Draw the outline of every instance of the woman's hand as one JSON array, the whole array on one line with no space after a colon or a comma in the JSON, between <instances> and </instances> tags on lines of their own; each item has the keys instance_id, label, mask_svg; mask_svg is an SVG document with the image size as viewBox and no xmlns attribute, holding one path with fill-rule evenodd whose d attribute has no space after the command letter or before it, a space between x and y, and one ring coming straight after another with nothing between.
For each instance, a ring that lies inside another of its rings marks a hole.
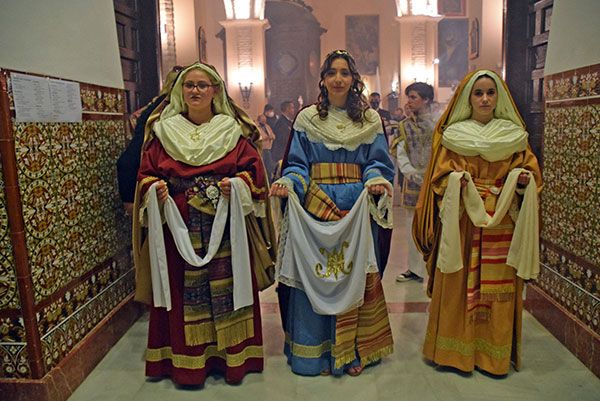
<instances>
[{"instance_id":1,"label":"woman's hand","mask_svg":"<svg viewBox=\"0 0 600 401\"><path fill-rule=\"evenodd\" d=\"M461 189L467 188L466 187L468 182L464 175L462 177L461 175L460 181ZM462 170L456 170L456 172L460 173L464 173L463 172Z\"/></svg>"},{"instance_id":2,"label":"woman's hand","mask_svg":"<svg viewBox=\"0 0 600 401\"><path fill-rule=\"evenodd\" d=\"M518 185L519 185L524 187L528 185L530 180L530 176L529 175L525 173L521 173L518 178L518 182L517 180Z\"/></svg>"},{"instance_id":3,"label":"woman's hand","mask_svg":"<svg viewBox=\"0 0 600 401\"><path fill-rule=\"evenodd\" d=\"M218 185L221 191L221 193L226 199L230 199L231 189L231 182L229 178L225 177L220 181Z\"/></svg>"},{"instance_id":4,"label":"woman's hand","mask_svg":"<svg viewBox=\"0 0 600 401\"><path fill-rule=\"evenodd\" d=\"M269 196L273 196L283 198L287 198L288 196L288 191L287 187L281 184L275 183L273 183L270 189Z\"/></svg>"},{"instance_id":5,"label":"woman's hand","mask_svg":"<svg viewBox=\"0 0 600 401\"><path fill-rule=\"evenodd\" d=\"M125 211L125 215L128 216L132 216L133 214L134 204L131 202L124 202L123 205Z\"/></svg>"},{"instance_id":6,"label":"woman's hand","mask_svg":"<svg viewBox=\"0 0 600 401\"><path fill-rule=\"evenodd\" d=\"M167 183L163 180L161 180L157 185L156 189L158 201L160 205L164 204L169 195Z\"/></svg>"},{"instance_id":7,"label":"woman's hand","mask_svg":"<svg viewBox=\"0 0 600 401\"><path fill-rule=\"evenodd\" d=\"M383 184L379 184L369 185L367 187L368 192L373 195L380 195L384 193L387 189L387 193L391 198L392 194L392 188L391 184L387 183Z\"/></svg>"}]
</instances>

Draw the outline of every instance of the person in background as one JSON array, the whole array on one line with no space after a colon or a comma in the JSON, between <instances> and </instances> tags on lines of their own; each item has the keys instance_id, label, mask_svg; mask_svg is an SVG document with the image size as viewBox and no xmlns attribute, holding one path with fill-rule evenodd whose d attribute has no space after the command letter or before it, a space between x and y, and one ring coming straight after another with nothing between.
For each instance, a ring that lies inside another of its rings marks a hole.
<instances>
[{"instance_id":1,"label":"person in background","mask_svg":"<svg viewBox=\"0 0 600 401\"><path fill-rule=\"evenodd\" d=\"M262 146L262 152L263 162L268 173L269 178L273 173L274 168L275 168L271 153L272 146L275 139L275 135L273 131L267 122L267 118L263 113L257 117L257 125L260 133L260 137Z\"/></svg>"},{"instance_id":2,"label":"person in background","mask_svg":"<svg viewBox=\"0 0 600 401\"><path fill-rule=\"evenodd\" d=\"M431 140L434 127L436 122L430 112L430 105L434 97L434 91L431 85L421 82L415 82L404 89L408 99L407 107L410 111L410 116L399 123L398 135L392 140L391 153L397 160L397 165L403 177L401 197L401 206L407 209L408 222L412 222L415 207L423 179L424 174L428 164L431 150ZM406 237L408 254L406 270L395 278L398 283L412 280L422 282L426 274L425 264L413 241L411 224L406 225Z\"/></svg>"},{"instance_id":3,"label":"person in background","mask_svg":"<svg viewBox=\"0 0 600 401\"><path fill-rule=\"evenodd\" d=\"M385 265L382 261L378 241L379 227L391 228L391 196L394 168L388 153L388 147L380 116L369 107L363 94L364 84L353 59L346 50L337 50L328 54L321 67L318 103L302 110L296 119L287 153L284 159L282 177L271 186L271 196L287 198L291 190L296 194L303 209L316 219L322 221L339 221L348 213L366 188L375 200L384 204L380 210L374 204L367 223L372 229L369 239L359 237L359 243L370 243L378 266L371 265L366 276L366 284L355 289L360 296L364 295L364 303L339 314L320 314L313 309L304 286L287 286L280 281L278 292L283 327L286 335L285 352L293 373L304 375L359 375L365 366L377 362L393 351L393 344L381 279ZM353 288L351 280L345 280L344 289ZM345 244L337 244L336 249L342 249ZM366 267L356 266L357 271Z\"/></svg>"},{"instance_id":4,"label":"person in background","mask_svg":"<svg viewBox=\"0 0 600 401\"><path fill-rule=\"evenodd\" d=\"M539 245L538 194L542 187L541 172L536 158L529 146L525 126L504 81L494 71L480 70L469 74L464 78L434 130L431 156L415 212L413 234L419 250L425 257L429 276L427 292L431 299L428 322L423 348L424 357L436 364L470 372L476 368L494 375L507 375L512 363L517 371L520 367L521 338L524 280L535 279L539 272Z\"/></svg>"},{"instance_id":5,"label":"person in background","mask_svg":"<svg viewBox=\"0 0 600 401\"><path fill-rule=\"evenodd\" d=\"M183 70L165 99L149 118L139 173L134 214L134 258L136 269L136 300L150 305L147 347L145 354L147 377L169 377L178 385L203 385L207 377L215 373L222 375L227 383L238 384L248 372L262 372L264 364L262 328L258 291L273 284L275 242L267 195L268 185L260 155L254 143L259 135L256 125L227 94L223 80L212 66L198 62ZM181 221L180 226L171 233L173 215ZM142 225L148 226L145 244L141 242ZM231 249L234 243L246 246L244 238L248 241L247 248ZM161 280L151 280L163 272L168 275ZM161 217L168 220L169 225L161 224ZM228 199L230 206L218 207ZM245 233L235 234L245 227Z\"/></svg>"},{"instance_id":6,"label":"person in background","mask_svg":"<svg viewBox=\"0 0 600 401\"><path fill-rule=\"evenodd\" d=\"M292 124L296 114L294 102L290 100L286 100L281 103L280 107L281 113L273 130L276 137L272 149L272 156L275 163L279 162L283 157L290 134L292 128Z\"/></svg>"},{"instance_id":7,"label":"person in background","mask_svg":"<svg viewBox=\"0 0 600 401\"><path fill-rule=\"evenodd\" d=\"M387 124L392 119L389 111L384 109L380 107L381 103L381 97L379 93L377 92L372 92L369 96L369 105L380 115L384 122L384 124Z\"/></svg>"},{"instance_id":8,"label":"person in background","mask_svg":"<svg viewBox=\"0 0 600 401\"><path fill-rule=\"evenodd\" d=\"M266 123L272 128L270 129L274 129L275 126L278 119L278 116L276 115L274 107L270 104L266 104L263 109L263 113L266 118Z\"/></svg>"},{"instance_id":9,"label":"person in background","mask_svg":"<svg viewBox=\"0 0 600 401\"><path fill-rule=\"evenodd\" d=\"M140 159L144 137L145 126L149 117L154 110L166 97L179 73L183 67L175 65L167 75L161 91L158 96L146 105L133 113L130 118L130 123L134 133L132 139L117 161L117 167L118 187L121 200L125 209L126 215L132 215L137 175L140 164Z\"/></svg>"},{"instance_id":10,"label":"person in background","mask_svg":"<svg viewBox=\"0 0 600 401\"><path fill-rule=\"evenodd\" d=\"M397 107L391 114L392 117L391 117L393 121L399 122L405 119L406 117L404 110L402 107Z\"/></svg>"}]
</instances>

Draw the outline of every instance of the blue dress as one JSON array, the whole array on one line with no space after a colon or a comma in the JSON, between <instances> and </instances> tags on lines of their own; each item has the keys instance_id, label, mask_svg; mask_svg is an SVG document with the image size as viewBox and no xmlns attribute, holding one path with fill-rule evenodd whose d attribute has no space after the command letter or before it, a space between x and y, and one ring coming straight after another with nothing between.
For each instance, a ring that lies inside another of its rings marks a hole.
<instances>
[{"instance_id":1,"label":"blue dress","mask_svg":"<svg viewBox=\"0 0 600 401\"><path fill-rule=\"evenodd\" d=\"M311 142L305 132L294 131L283 175L293 181L295 193L299 196L300 203L304 204L306 186L310 181L311 166L316 163L345 163L358 164L361 168L362 182L335 184L317 184L330 197L340 210L345 211L350 210L364 188L364 183L371 178L382 177L392 183L394 176L394 167L389 156L386 138L383 132L379 133L372 144L362 144L352 152L343 148L333 151L320 143ZM357 352L355 360L335 369L335 360L332 356L331 350L336 338L336 316L319 315L313 311L309 301L304 292L296 288L286 287L283 291L280 287L280 302L286 337L284 351L293 372L302 375L317 375L328 369L333 375L342 375L347 368L361 365ZM374 243L377 244L377 234L376 223L372 220ZM379 254L376 247L376 253L380 264ZM379 265L381 275L383 266Z\"/></svg>"}]
</instances>

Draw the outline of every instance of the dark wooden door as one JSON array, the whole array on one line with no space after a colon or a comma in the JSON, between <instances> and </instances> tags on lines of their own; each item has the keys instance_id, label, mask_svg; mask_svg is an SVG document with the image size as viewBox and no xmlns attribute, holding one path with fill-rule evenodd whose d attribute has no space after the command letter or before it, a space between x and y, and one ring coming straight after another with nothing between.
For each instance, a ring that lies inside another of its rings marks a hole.
<instances>
[{"instance_id":1,"label":"dark wooden door","mask_svg":"<svg viewBox=\"0 0 600 401\"><path fill-rule=\"evenodd\" d=\"M130 114L151 100L158 92L159 87L158 82L157 45L158 41L157 6L156 1L127 0L114 0L114 4L117 32L126 97L127 113Z\"/></svg>"},{"instance_id":2,"label":"dark wooden door","mask_svg":"<svg viewBox=\"0 0 600 401\"><path fill-rule=\"evenodd\" d=\"M506 0L506 35L505 39L506 59L506 73L507 83L525 121L530 135L530 143L538 159L542 162L542 152L544 121L544 104L543 81L547 46L552 14L553 0Z\"/></svg>"}]
</instances>

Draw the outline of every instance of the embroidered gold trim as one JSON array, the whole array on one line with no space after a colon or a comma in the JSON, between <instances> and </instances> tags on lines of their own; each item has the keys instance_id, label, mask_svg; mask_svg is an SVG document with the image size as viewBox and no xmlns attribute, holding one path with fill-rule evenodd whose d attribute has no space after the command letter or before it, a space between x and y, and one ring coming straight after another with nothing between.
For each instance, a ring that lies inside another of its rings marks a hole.
<instances>
[{"instance_id":1,"label":"embroidered gold trim","mask_svg":"<svg viewBox=\"0 0 600 401\"><path fill-rule=\"evenodd\" d=\"M327 340L321 344L313 346L299 344L292 342L289 338L289 336L286 332L286 337L285 341L290 348L293 355L304 358L320 358L324 353L331 352L332 346L331 341Z\"/></svg>"},{"instance_id":2,"label":"embroidered gold trim","mask_svg":"<svg viewBox=\"0 0 600 401\"><path fill-rule=\"evenodd\" d=\"M238 173L235 175L239 177L243 176L247 178L247 182L250 186L251 192L259 194L266 192L266 188L265 187L261 188L256 187L253 179L249 172L245 171L243 171Z\"/></svg>"},{"instance_id":3,"label":"embroidered gold trim","mask_svg":"<svg viewBox=\"0 0 600 401\"><path fill-rule=\"evenodd\" d=\"M502 360L510 357L512 345L511 344L499 345L495 345L481 338L475 338L473 342L468 343L455 338L437 336L435 339L435 344L437 348L448 351L453 351L465 356L473 356L477 352L483 353L495 359ZM428 331L426 335L429 341L433 337Z\"/></svg>"},{"instance_id":4,"label":"embroidered gold trim","mask_svg":"<svg viewBox=\"0 0 600 401\"><path fill-rule=\"evenodd\" d=\"M142 179L139 183L140 187L144 186L145 185L150 182L155 181L161 180L160 179L160 178L152 176L150 176Z\"/></svg>"},{"instance_id":5,"label":"embroidered gold trim","mask_svg":"<svg viewBox=\"0 0 600 401\"><path fill-rule=\"evenodd\" d=\"M293 172L289 174L296 177L300 180L300 181L303 187L303 190L306 194L308 186L304 178L301 174Z\"/></svg>"},{"instance_id":6,"label":"embroidered gold trim","mask_svg":"<svg viewBox=\"0 0 600 401\"><path fill-rule=\"evenodd\" d=\"M206 323L194 324L189 324L184 326L185 343L189 346L199 345L209 343L216 342L216 331L213 322L204 322Z\"/></svg>"},{"instance_id":7,"label":"embroidered gold trim","mask_svg":"<svg viewBox=\"0 0 600 401\"><path fill-rule=\"evenodd\" d=\"M163 360L171 360L174 367L178 368L193 369L204 369L207 359L214 357L224 359L229 367L237 367L243 365L248 359L255 358L263 358L263 350L262 346L248 346L242 352L235 354L227 354L225 350L219 351L214 345L210 345L206 349L203 355L197 356L193 356L177 354L173 354L171 347L166 347L154 349L148 348L146 351L146 362L159 362Z\"/></svg>"}]
</instances>

